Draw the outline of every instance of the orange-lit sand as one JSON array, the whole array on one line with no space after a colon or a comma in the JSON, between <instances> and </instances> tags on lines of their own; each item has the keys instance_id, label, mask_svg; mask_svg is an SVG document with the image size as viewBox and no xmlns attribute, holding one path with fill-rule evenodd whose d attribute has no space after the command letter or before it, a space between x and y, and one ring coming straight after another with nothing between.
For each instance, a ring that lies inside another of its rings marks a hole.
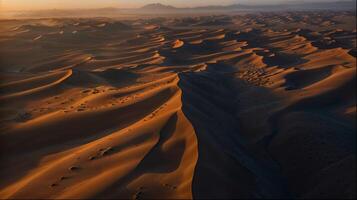
<instances>
[{"instance_id":1,"label":"orange-lit sand","mask_svg":"<svg viewBox=\"0 0 357 200\"><path fill-rule=\"evenodd\" d=\"M109 19L63 19L7 20L0 21L0 106L1 155L0 160L0 199L78 199L89 198L154 199L229 198L356 198L355 186L356 48L355 30L342 21L350 13L333 13L341 22L332 24L331 20L313 13L269 13L256 15L204 17L150 20L136 20L121 22Z\"/></svg>"}]
</instances>

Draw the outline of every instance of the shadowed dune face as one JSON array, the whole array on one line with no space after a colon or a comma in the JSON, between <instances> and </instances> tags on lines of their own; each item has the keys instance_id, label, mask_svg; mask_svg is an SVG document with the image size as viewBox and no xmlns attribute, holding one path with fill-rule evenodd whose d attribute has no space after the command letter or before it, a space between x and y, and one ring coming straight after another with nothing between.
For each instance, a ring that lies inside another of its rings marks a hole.
<instances>
[{"instance_id":1,"label":"shadowed dune face","mask_svg":"<svg viewBox=\"0 0 357 200\"><path fill-rule=\"evenodd\" d=\"M356 74L356 30L350 12L287 12L222 16L146 19L119 21L105 18L71 19L0 20L0 151L0 198L63 199L120 198L124 199L287 198L356 198L355 160Z\"/></svg>"}]
</instances>

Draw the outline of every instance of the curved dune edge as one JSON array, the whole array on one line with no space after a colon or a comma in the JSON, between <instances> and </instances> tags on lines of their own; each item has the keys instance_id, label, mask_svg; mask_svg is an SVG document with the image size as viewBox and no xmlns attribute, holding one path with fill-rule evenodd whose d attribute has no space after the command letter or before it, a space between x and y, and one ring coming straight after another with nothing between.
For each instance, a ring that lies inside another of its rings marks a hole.
<instances>
[{"instance_id":1,"label":"curved dune edge","mask_svg":"<svg viewBox=\"0 0 357 200\"><path fill-rule=\"evenodd\" d=\"M184 44L184 42L180 40L176 40L173 44L173 47L174 49L182 47Z\"/></svg>"},{"instance_id":2,"label":"curved dune edge","mask_svg":"<svg viewBox=\"0 0 357 200\"><path fill-rule=\"evenodd\" d=\"M355 93L356 77L356 61L351 44L356 42L351 36L354 31L346 30L269 29L261 25L265 18L261 16L247 15L245 23L236 18L231 23L239 27L239 31L235 28L215 27L228 19L219 16L169 20L162 19L121 23L107 19L55 19L39 23L35 20L15 21L17 28L0 33L0 45L7 47L0 51L7 56L6 64L14 67L0 72L6 82L0 83L0 103L7 105L0 108L0 198L15 199L89 199L93 198L154 199L189 199L224 198L228 199L277 198L296 198L355 197L355 180L351 174L355 173L355 135L356 99ZM279 20L296 21L295 16L290 13L278 15ZM34 52L32 57L25 57L30 47ZM16 42L18 50L11 44Z\"/></svg>"},{"instance_id":3,"label":"curved dune edge","mask_svg":"<svg viewBox=\"0 0 357 200\"><path fill-rule=\"evenodd\" d=\"M50 82L46 80L42 80L45 82L45 81L50 83L44 83L40 85L37 87L22 91L9 94L8 95L0 96L0 101L3 100L7 100L13 98L29 95L33 94L46 90L50 89L55 86L59 84L64 81L72 75L72 69L65 71L63 75L61 73L61 77L55 78L57 79ZM30 83L30 84L37 80L35 79L37 78L31 78L31 79L23 81L18 82L20 83L15 83L11 84L12 87L17 87L12 85L16 84L20 85ZM51 77L49 77L47 78L51 80ZM42 79L42 77L38 78L37 79Z\"/></svg>"},{"instance_id":4,"label":"curved dune edge","mask_svg":"<svg viewBox=\"0 0 357 200\"><path fill-rule=\"evenodd\" d=\"M25 176L15 183L7 187L0 192L1 198L23 198L30 195L40 199L48 197L61 199L88 198L99 196L119 196L130 198L127 194L138 192L145 192L145 187L154 190L164 190L162 198L192 198L192 179L197 155L197 141L194 129L181 110L181 93L178 89L163 105L133 124L123 129L111 132L99 139L50 156L50 161L46 161L38 166L30 175ZM113 191L108 188L115 188L125 184L125 191ZM40 191L36 188L52 188L46 191ZM171 87L176 88L177 80ZM45 119L51 121L50 116ZM27 126L37 126L31 124ZM103 184L98 185L98 181ZM152 182L153 178L157 181ZM74 124L72 128L76 129Z\"/></svg>"}]
</instances>

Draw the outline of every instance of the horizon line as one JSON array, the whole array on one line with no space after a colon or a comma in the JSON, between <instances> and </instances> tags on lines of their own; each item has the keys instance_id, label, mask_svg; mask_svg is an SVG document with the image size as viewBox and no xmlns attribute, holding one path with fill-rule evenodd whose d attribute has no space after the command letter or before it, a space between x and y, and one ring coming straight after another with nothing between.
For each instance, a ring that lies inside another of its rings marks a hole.
<instances>
[{"instance_id":1,"label":"horizon line","mask_svg":"<svg viewBox=\"0 0 357 200\"><path fill-rule=\"evenodd\" d=\"M152 5L156 4L160 5L173 7L177 9L191 9L207 7L227 7L236 5L249 6L264 6L285 5L299 5L303 4L320 3L328 3L349 2L356 2L357 0L341 0L331 1L327 0L319 1L315 0L307 2L303 2L295 0L291 1L289 1L282 4L283 3L260 3L256 4L244 3L234 3L223 5L214 4L210 4L198 6L191 6L193 7L187 6L176 6L168 4L158 3L154 3L144 4L140 6L134 7L118 7L114 6L100 7L85 8L81 7L73 8L49 8L27 9L9 9L1 8L0 6L0 10L7 12L13 12L38 11L44 11L57 10L61 11L70 10L90 10L111 9L116 9L131 10L140 9L148 5Z\"/></svg>"}]
</instances>

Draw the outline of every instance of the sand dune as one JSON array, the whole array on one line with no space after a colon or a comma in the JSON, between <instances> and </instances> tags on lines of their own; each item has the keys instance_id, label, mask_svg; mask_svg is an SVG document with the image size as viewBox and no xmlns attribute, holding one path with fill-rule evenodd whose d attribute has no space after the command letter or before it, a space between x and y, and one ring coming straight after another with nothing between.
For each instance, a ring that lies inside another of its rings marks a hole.
<instances>
[{"instance_id":1,"label":"sand dune","mask_svg":"<svg viewBox=\"0 0 357 200\"><path fill-rule=\"evenodd\" d=\"M332 13L279 13L249 14L243 16L223 16L147 19L118 21L113 19L58 19L8 20L0 21L0 75L2 79L0 86L0 139L1 143L0 172L0 199L64 199L119 198L123 199L288 198L356 198L355 160L356 74L356 50L355 27L349 25L350 12Z\"/></svg>"}]
</instances>

